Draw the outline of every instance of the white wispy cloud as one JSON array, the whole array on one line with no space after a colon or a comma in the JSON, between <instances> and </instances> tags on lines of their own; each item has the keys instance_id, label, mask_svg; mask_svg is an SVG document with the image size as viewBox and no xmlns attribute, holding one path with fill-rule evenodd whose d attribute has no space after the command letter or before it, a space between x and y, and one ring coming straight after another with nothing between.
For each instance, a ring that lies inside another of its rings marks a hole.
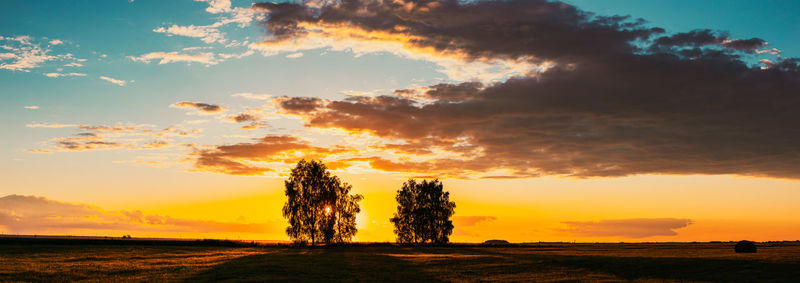
<instances>
[{"instance_id":1,"label":"white wispy cloud","mask_svg":"<svg viewBox=\"0 0 800 283\"><path fill-rule=\"evenodd\" d=\"M237 94L232 94L232 97L239 97L248 99L253 100L268 100L274 97L272 96L274 95L266 94L245 93L235 93Z\"/></svg>"},{"instance_id":2,"label":"white wispy cloud","mask_svg":"<svg viewBox=\"0 0 800 283\"><path fill-rule=\"evenodd\" d=\"M209 4L209 7L205 9L208 12L214 14L220 13L227 12L231 11L231 1L229 0L194 0L197 2L205 2Z\"/></svg>"},{"instance_id":3,"label":"white wispy cloud","mask_svg":"<svg viewBox=\"0 0 800 283\"><path fill-rule=\"evenodd\" d=\"M137 57L129 56L128 58L134 61L148 63L154 60L158 60L158 64L164 64L176 62L199 63L207 65L213 65L218 63L218 61L213 53L207 52L203 52L194 54L190 54L175 52L151 52Z\"/></svg>"},{"instance_id":4,"label":"white wispy cloud","mask_svg":"<svg viewBox=\"0 0 800 283\"><path fill-rule=\"evenodd\" d=\"M255 52L252 50L247 50L247 51L239 53L221 53L217 54L220 58L225 59L235 58L238 59L248 56L253 55Z\"/></svg>"},{"instance_id":5,"label":"white wispy cloud","mask_svg":"<svg viewBox=\"0 0 800 283\"><path fill-rule=\"evenodd\" d=\"M219 20L209 25L193 25L183 26L174 24L168 27L158 27L152 30L158 33L164 33L170 36L174 35L199 38L207 43L225 43L227 40L222 32L219 28L225 25L234 23L241 27L249 26L255 20L264 18L258 15L254 10L249 7L231 7L231 0L196 0L194 1L208 3L207 12L213 14L226 14L226 16L221 16Z\"/></svg>"},{"instance_id":6,"label":"white wispy cloud","mask_svg":"<svg viewBox=\"0 0 800 283\"><path fill-rule=\"evenodd\" d=\"M78 76L82 77L87 76L87 74L81 73L77 73L71 72L73 73L58 73L54 72L52 73L48 73L42 74L48 77L54 78L61 77Z\"/></svg>"},{"instance_id":7,"label":"white wispy cloud","mask_svg":"<svg viewBox=\"0 0 800 283\"><path fill-rule=\"evenodd\" d=\"M104 76L100 76L99 78L101 79L120 86L124 86L128 83L133 81L126 81Z\"/></svg>"},{"instance_id":8,"label":"white wispy cloud","mask_svg":"<svg viewBox=\"0 0 800 283\"><path fill-rule=\"evenodd\" d=\"M30 123L25 125L27 126L25 127L32 128L62 128L75 127L78 125L72 124L66 124L54 123L50 124L46 123ZM37 108L31 108L34 109L38 109L38 105Z\"/></svg>"},{"instance_id":9,"label":"white wispy cloud","mask_svg":"<svg viewBox=\"0 0 800 283\"><path fill-rule=\"evenodd\" d=\"M0 45L0 69L15 71L30 72L30 70L40 67L41 65L51 61L79 61L71 53L59 54L51 54L52 50L42 46L42 41L37 42L33 37L24 35L23 36L9 37L0 36L0 42L4 43ZM61 40L53 40L49 42L52 45L62 44Z\"/></svg>"},{"instance_id":10,"label":"white wispy cloud","mask_svg":"<svg viewBox=\"0 0 800 283\"><path fill-rule=\"evenodd\" d=\"M156 127L155 125L141 124L91 125L81 124L31 123L25 126L32 128L73 128L79 132L71 135L53 138L48 142L39 143L45 148L32 149L27 152L34 153L70 152L102 150L151 150L172 148L180 145L175 139L196 138L203 130L198 128L190 129L181 124L175 124L168 127Z\"/></svg>"},{"instance_id":11,"label":"white wispy cloud","mask_svg":"<svg viewBox=\"0 0 800 283\"><path fill-rule=\"evenodd\" d=\"M33 110L39 109L41 107L34 105L30 106L25 106L22 108Z\"/></svg>"},{"instance_id":12,"label":"white wispy cloud","mask_svg":"<svg viewBox=\"0 0 800 283\"><path fill-rule=\"evenodd\" d=\"M299 58L303 56L303 53L301 52L298 52L294 53L286 55L286 58Z\"/></svg>"},{"instance_id":13,"label":"white wispy cloud","mask_svg":"<svg viewBox=\"0 0 800 283\"><path fill-rule=\"evenodd\" d=\"M153 30L154 32L161 33L165 33L171 36L172 35L201 38L202 41L208 43L221 42L219 43L225 42L224 34L217 29L220 24L213 24L215 25L201 26L190 25L188 26L183 26L173 25L167 28L159 27Z\"/></svg>"}]
</instances>

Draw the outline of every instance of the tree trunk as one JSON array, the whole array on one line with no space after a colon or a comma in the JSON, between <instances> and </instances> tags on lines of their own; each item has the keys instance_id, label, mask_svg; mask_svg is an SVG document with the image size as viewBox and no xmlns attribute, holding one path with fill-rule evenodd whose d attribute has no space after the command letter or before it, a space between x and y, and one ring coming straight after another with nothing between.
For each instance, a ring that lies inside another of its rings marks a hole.
<instances>
[{"instance_id":1,"label":"tree trunk","mask_svg":"<svg viewBox=\"0 0 800 283\"><path fill-rule=\"evenodd\" d=\"M311 231L312 245L313 246L315 245L316 227L316 216L312 217Z\"/></svg>"}]
</instances>

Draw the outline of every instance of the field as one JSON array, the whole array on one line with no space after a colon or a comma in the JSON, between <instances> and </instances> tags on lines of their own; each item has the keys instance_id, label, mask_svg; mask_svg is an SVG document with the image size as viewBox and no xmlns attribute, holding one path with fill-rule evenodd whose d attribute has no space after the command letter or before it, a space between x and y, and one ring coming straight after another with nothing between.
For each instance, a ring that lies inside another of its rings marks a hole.
<instances>
[{"instance_id":1,"label":"field","mask_svg":"<svg viewBox=\"0 0 800 283\"><path fill-rule=\"evenodd\" d=\"M443 247L401 247L385 244L374 244L321 248L298 248L272 245L253 247L153 242L147 244L117 241L103 244L74 241L44 242L40 241L12 242L0 240L0 281L282 281L417 281L433 282L446 281L698 281L712 282L753 281L791 282L800 279L800 243L760 244L757 254L735 254L731 243L671 244L547 244L509 247L489 247L474 245L458 245Z\"/></svg>"}]
</instances>

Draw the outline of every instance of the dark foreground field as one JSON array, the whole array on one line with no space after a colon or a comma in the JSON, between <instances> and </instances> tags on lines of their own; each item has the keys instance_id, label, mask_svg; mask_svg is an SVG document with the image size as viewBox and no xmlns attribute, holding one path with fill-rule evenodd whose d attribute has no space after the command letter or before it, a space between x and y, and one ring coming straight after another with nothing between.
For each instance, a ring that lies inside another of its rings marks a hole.
<instances>
[{"instance_id":1,"label":"dark foreground field","mask_svg":"<svg viewBox=\"0 0 800 283\"><path fill-rule=\"evenodd\" d=\"M797 282L800 278L800 244L761 244L757 254L734 254L731 243L711 244L608 244L546 245L523 247L492 247L470 246L436 247L399 247L387 245L371 245L329 248L237 247L121 243L112 244L60 243L12 243L0 241L0 281L287 281L511 281L700 281Z\"/></svg>"}]
</instances>

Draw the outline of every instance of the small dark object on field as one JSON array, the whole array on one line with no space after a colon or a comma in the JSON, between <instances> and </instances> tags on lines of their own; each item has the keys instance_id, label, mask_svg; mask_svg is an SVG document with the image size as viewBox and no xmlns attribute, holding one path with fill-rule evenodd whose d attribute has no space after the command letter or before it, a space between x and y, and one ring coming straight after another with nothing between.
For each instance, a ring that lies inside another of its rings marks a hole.
<instances>
[{"instance_id":1,"label":"small dark object on field","mask_svg":"<svg viewBox=\"0 0 800 283\"><path fill-rule=\"evenodd\" d=\"M483 243L483 245L506 245L510 244L508 241L504 240L492 239L494 240L488 240Z\"/></svg>"},{"instance_id":2,"label":"small dark object on field","mask_svg":"<svg viewBox=\"0 0 800 283\"><path fill-rule=\"evenodd\" d=\"M755 243L751 241L743 240L744 241L739 241L735 246L735 252L738 253L756 253L757 249Z\"/></svg>"}]
</instances>

